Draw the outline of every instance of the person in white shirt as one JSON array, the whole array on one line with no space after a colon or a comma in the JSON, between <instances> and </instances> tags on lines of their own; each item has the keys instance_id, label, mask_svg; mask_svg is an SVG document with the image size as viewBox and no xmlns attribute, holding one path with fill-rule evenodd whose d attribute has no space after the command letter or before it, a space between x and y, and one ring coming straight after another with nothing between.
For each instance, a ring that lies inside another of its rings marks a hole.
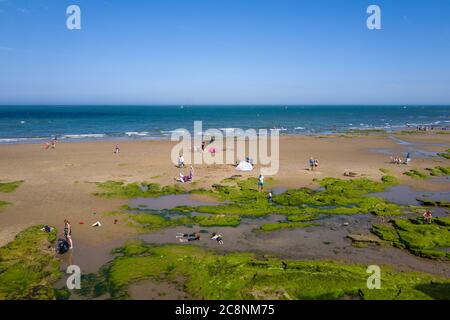
<instances>
[{"instance_id":1,"label":"person in white shirt","mask_svg":"<svg viewBox=\"0 0 450 320\"><path fill-rule=\"evenodd\" d=\"M261 192L264 190L264 176L260 175L259 174L258 183L258 191Z\"/></svg>"},{"instance_id":2,"label":"person in white shirt","mask_svg":"<svg viewBox=\"0 0 450 320\"><path fill-rule=\"evenodd\" d=\"M178 160L178 164L179 168L185 167L185 165L184 156L182 155L181 154Z\"/></svg>"}]
</instances>

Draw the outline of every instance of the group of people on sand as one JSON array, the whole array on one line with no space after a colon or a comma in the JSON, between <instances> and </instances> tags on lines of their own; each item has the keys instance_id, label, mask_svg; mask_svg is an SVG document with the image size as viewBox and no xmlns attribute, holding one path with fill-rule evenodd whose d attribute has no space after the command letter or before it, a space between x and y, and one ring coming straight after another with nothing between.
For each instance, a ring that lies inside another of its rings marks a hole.
<instances>
[{"instance_id":1,"label":"group of people on sand","mask_svg":"<svg viewBox=\"0 0 450 320\"><path fill-rule=\"evenodd\" d=\"M315 171L313 170L318 169L319 163L319 161L318 160L313 158L314 157L310 157L309 163L309 167L311 171Z\"/></svg>"},{"instance_id":2,"label":"group of people on sand","mask_svg":"<svg viewBox=\"0 0 450 320\"><path fill-rule=\"evenodd\" d=\"M185 243L186 242L199 241L200 239L200 233L196 232L192 233L177 233L176 238L180 239L179 240L179 242ZM220 234L213 232L210 238L210 240L215 240L218 244L222 245L224 244L223 239L223 238Z\"/></svg>"},{"instance_id":3,"label":"group of people on sand","mask_svg":"<svg viewBox=\"0 0 450 320\"><path fill-rule=\"evenodd\" d=\"M399 156L395 156L390 158L390 162L394 164L398 164L398 165L402 164L409 165L411 161L411 157L410 153L407 153L407 155L405 159L404 160Z\"/></svg>"}]
</instances>

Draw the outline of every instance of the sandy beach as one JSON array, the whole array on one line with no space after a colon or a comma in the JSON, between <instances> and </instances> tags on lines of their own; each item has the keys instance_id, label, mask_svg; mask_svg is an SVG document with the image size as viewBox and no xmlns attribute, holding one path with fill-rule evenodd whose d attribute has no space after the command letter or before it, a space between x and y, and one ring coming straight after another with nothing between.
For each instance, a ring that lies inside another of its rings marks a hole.
<instances>
[{"instance_id":1,"label":"sandy beach","mask_svg":"<svg viewBox=\"0 0 450 320\"><path fill-rule=\"evenodd\" d=\"M170 151L175 143L168 141L120 141L121 153L117 155L113 153L116 142L101 141L97 142L82 142L58 143L56 150L45 150L41 144L0 145L0 181L24 180L24 184L13 193L1 194L1 200L11 202L0 214L0 246L10 242L17 233L29 226L40 224L54 225L62 230L64 219L69 219L72 223L75 248L72 259L84 261L86 271L93 272L109 259L109 250L138 235L136 230L120 221L115 225L114 218L103 213L119 209L127 200L105 199L92 195L97 189L95 183L111 180L130 182L147 181L167 185L174 184L180 170L170 162ZM409 149L416 148L426 152L440 152L450 145L450 135L394 135L385 134L369 136L282 136L280 140L280 171L275 177L277 186L291 188L306 187L313 188L318 186L313 182L314 178L336 177L344 178L344 172L351 171L371 179L381 179L380 168L385 168L400 179L401 183L421 191L450 190L448 181L416 180L401 174L411 168L421 169L438 166L448 166L450 161L439 157L416 157L410 166L390 164L388 152L403 154L403 143L407 141ZM237 173L232 165L195 165L195 187L207 187ZM320 160L319 170L312 172L308 170L308 160L312 156ZM239 174L256 177L260 172L257 166L253 172ZM90 225L99 219L103 226L95 229ZM192 184L184 184L185 189L193 188Z\"/></svg>"}]
</instances>

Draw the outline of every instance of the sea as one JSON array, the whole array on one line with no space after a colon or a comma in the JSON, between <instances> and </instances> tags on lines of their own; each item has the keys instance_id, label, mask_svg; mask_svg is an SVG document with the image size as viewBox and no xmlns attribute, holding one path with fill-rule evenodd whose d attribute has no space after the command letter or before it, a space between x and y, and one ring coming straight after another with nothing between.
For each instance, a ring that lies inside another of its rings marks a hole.
<instances>
[{"instance_id":1,"label":"sea","mask_svg":"<svg viewBox=\"0 0 450 320\"><path fill-rule=\"evenodd\" d=\"M213 128L231 132L237 128L244 129L279 129L281 135L333 134L353 130L385 130L389 132L426 126L450 130L450 105L432 106L389 105L377 106L340 105L326 106L279 105L275 106L241 105L226 106L218 105L209 105L195 106L191 105L161 106L156 105L144 106L115 105L50 106L10 106L0 105L0 144L8 144L42 142L57 136L58 140L73 141L98 140L137 140L170 139L171 134L178 129L193 131L194 121L202 121L203 130Z\"/></svg>"}]
</instances>

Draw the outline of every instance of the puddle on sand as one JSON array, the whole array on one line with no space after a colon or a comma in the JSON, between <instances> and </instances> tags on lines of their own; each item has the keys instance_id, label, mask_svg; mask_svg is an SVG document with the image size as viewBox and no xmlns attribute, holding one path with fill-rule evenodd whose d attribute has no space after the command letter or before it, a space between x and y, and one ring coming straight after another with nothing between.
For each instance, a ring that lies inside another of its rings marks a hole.
<instances>
[{"instance_id":1,"label":"puddle on sand","mask_svg":"<svg viewBox=\"0 0 450 320\"><path fill-rule=\"evenodd\" d=\"M192 199L191 195L187 194L180 195L170 195L153 198L137 198L131 199L129 203L130 207L135 208L139 208L151 210L158 210L171 209L180 206L188 206L193 207L206 205L210 206L214 205L218 205L221 203L212 201L211 202L194 200Z\"/></svg>"},{"instance_id":2,"label":"puddle on sand","mask_svg":"<svg viewBox=\"0 0 450 320\"><path fill-rule=\"evenodd\" d=\"M405 148L404 150L393 149L379 148L372 148L371 151L377 153L382 154L388 156L395 156L400 154L404 156L405 158L407 153L410 153L411 157L414 158L419 158L432 157L437 155L437 153L435 152L426 151L422 150L409 148Z\"/></svg>"},{"instance_id":3,"label":"puddle on sand","mask_svg":"<svg viewBox=\"0 0 450 320\"><path fill-rule=\"evenodd\" d=\"M417 158L432 157L438 154L435 152L427 151L422 149L422 147L438 147L436 146L443 147L439 144L436 144L408 142L392 136L389 136L389 138L399 145L400 148L374 148L370 150L376 153L383 154L389 156L393 156L401 154L405 157L407 153L410 153L412 159Z\"/></svg>"},{"instance_id":4,"label":"puddle on sand","mask_svg":"<svg viewBox=\"0 0 450 320\"><path fill-rule=\"evenodd\" d=\"M390 139L394 141L398 144L404 146L423 146L442 147L447 148L448 146L444 144L440 144L423 142L409 142L398 138L393 136L389 136Z\"/></svg>"},{"instance_id":5,"label":"puddle on sand","mask_svg":"<svg viewBox=\"0 0 450 320\"><path fill-rule=\"evenodd\" d=\"M109 261L112 260L113 256L111 252L114 248L121 247L126 241L126 239L107 241L101 244L89 244L78 239L74 244L74 248L63 255L59 255L61 262L61 269L65 271L68 265L75 265L79 266L83 274L97 272L100 267Z\"/></svg>"},{"instance_id":6,"label":"puddle on sand","mask_svg":"<svg viewBox=\"0 0 450 320\"><path fill-rule=\"evenodd\" d=\"M372 224L381 223L386 218L369 215L338 216L331 215L318 221L312 221L320 225L304 228L284 229L272 232L254 232L263 224L286 220L286 216L274 215L269 217L254 219L244 218L238 227L203 227L195 226L191 228L181 226L161 230L138 237L144 242L158 244L170 244L188 245L184 243L180 243L176 237L177 232L186 233L201 232L201 240L189 242L189 245L194 245L212 249L220 253L239 252L253 252L259 255L272 255L294 259L331 259L354 263L392 265L401 270L429 272L450 277L450 268L447 264L416 257L409 253L396 248L370 245L366 248L357 248L352 246L351 241L347 238L347 234L369 234ZM220 245L215 241L210 240L209 235L213 232L220 233L224 239L224 244Z\"/></svg>"},{"instance_id":7,"label":"puddle on sand","mask_svg":"<svg viewBox=\"0 0 450 320\"><path fill-rule=\"evenodd\" d=\"M440 177L436 177L431 179L433 182L438 183L449 183L449 190L450 188L450 176L442 176Z\"/></svg>"},{"instance_id":8,"label":"puddle on sand","mask_svg":"<svg viewBox=\"0 0 450 320\"><path fill-rule=\"evenodd\" d=\"M450 191L433 192L417 191L412 190L409 186L396 186L389 188L384 192L368 194L371 196L383 198L390 202L395 203L401 205L412 205L419 206L422 204L416 199L424 199L438 201L449 201L450 197Z\"/></svg>"},{"instance_id":9,"label":"puddle on sand","mask_svg":"<svg viewBox=\"0 0 450 320\"><path fill-rule=\"evenodd\" d=\"M281 187L280 187L276 187L269 190L270 191L271 191L273 195L279 195L287 191L289 189Z\"/></svg>"}]
</instances>

